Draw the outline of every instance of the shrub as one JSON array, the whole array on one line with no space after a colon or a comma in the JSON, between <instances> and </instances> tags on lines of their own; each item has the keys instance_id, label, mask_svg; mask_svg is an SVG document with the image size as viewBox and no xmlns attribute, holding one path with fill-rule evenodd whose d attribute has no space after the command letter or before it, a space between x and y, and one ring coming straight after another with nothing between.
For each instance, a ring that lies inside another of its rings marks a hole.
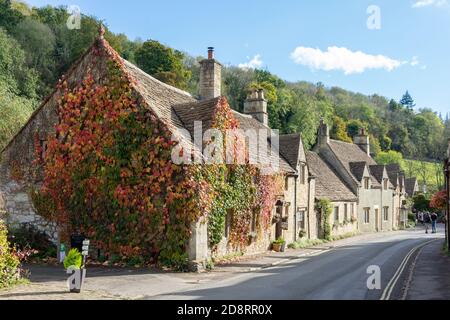
<instances>
[{"instance_id":1,"label":"shrub","mask_svg":"<svg viewBox=\"0 0 450 320\"><path fill-rule=\"evenodd\" d=\"M278 245L276 244L282 245L286 243L285 239L283 238L279 238L271 243L274 243L272 244Z\"/></svg>"},{"instance_id":2,"label":"shrub","mask_svg":"<svg viewBox=\"0 0 450 320\"><path fill-rule=\"evenodd\" d=\"M0 288L8 287L16 283L20 278L19 274L19 270L20 262L18 257L13 252L7 239L7 229L3 221L0 218Z\"/></svg>"},{"instance_id":3,"label":"shrub","mask_svg":"<svg viewBox=\"0 0 450 320\"><path fill-rule=\"evenodd\" d=\"M28 224L23 224L19 227L11 230L10 234L8 238L10 242L14 247L17 250L23 251L31 249L33 250L33 254L30 258L36 257L41 258L52 257L56 257L57 250L56 245L51 242L47 234L39 230L32 225Z\"/></svg>"},{"instance_id":4,"label":"shrub","mask_svg":"<svg viewBox=\"0 0 450 320\"><path fill-rule=\"evenodd\" d=\"M72 266L76 267L76 268L80 269L82 264L82 256L78 250L74 248L69 251L65 259L64 260L64 265L65 269L67 269Z\"/></svg>"}]
</instances>

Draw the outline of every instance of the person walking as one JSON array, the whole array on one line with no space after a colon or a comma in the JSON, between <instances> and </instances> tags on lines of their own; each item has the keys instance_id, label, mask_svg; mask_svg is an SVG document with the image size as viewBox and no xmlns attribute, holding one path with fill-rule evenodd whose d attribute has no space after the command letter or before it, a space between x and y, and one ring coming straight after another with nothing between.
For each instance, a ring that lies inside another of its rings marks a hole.
<instances>
[{"instance_id":1,"label":"person walking","mask_svg":"<svg viewBox=\"0 0 450 320\"><path fill-rule=\"evenodd\" d=\"M419 211L418 214L418 220L423 226L424 224L424 213L421 211Z\"/></svg>"},{"instance_id":2,"label":"person walking","mask_svg":"<svg viewBox=\"0 0 450 320\"><path fill-rule=\"evenodd\" d=\"M437 233L437 225L438 215L434 212L433 212L430 217L432 226L432 232L433 234Z\"/></svg>"},{"instance_id":3,"label":"person walking","mask_svg":"<svg viewBox=\"0 0 450 320\"><path fill-rule=\"evenodd\" d=\"M425 227L425 231L427 231L424 233L428 234L429 233L429 229L431 221L431 217L429 212L424 212L424 216L423 219Z\"/></svg>"}]
</instances>

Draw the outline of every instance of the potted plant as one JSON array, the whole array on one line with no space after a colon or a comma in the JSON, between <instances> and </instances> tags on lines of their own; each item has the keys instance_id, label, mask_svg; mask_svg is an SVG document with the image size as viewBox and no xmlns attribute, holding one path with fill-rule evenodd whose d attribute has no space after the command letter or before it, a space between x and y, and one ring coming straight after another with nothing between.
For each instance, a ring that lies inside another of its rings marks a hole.
<instances>
[{"instance_id":1,"label":"potted plant","mask_svg":"<svg viewBox=\"0 0 450 320\"><path fill-rule=\"evenodd\" d=\"M277 252L284 252L286 247L286 241L282 238L278 238L278 239L272 242L272 249Z\"/></svg>"}]
</instances>

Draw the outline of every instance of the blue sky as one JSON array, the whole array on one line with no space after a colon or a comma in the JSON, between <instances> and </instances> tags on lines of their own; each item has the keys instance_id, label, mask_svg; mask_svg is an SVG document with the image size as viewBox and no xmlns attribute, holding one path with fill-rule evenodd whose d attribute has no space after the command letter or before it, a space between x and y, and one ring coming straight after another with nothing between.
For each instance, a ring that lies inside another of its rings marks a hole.
<instances>
[{"instance_id":1,"label":"blue sky","mask_svg":"<svg viewBox=\"0 0 450 320\"><path fill-rule=\"evenodd\" d=\"M78 5L83 13L93 15L104 20L113 32L125 33L129 38L154 39L195 56L206 54L206 46L216 46L216 56L222 63L227 64L265 68L284 79L291 81L303 80L323 83L328 86L337 86L366 94L376 93L398 100L408 89L419 107L429 107L444 114L450 111L450 0L304 0L280 1L270 0L220 1L202 0L190 1L176 0L166 1L132 0L127 1L49 0L26 0L33 6L53 5ZM374 11L368 14L367 10L370 5L375 5L380 9L381 29L371 29L367 28L367 21Z\"/></svg>"}]
</instances>

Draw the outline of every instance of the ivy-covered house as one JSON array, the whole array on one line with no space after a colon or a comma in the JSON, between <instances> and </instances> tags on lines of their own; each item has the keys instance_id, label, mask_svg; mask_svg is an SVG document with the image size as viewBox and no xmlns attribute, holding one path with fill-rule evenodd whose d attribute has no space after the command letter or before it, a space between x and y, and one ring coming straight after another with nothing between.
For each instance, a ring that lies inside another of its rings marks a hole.
<instances>
[{"instance_id":1,"label":"ivy-covered house","mask_svg":"<svg viewBox=\"0 0 450 320\"><path fill-rule=\"evenodd\" d=\"M283 236L289 243L306 236L314 237L314 193L300 135L276 136L268 126L267 103L261 90L251 92L245 104L244 114L233 111L221 93L221 65L214 57L213 48L208 49L208 58L201 62L200 89L198 97L158 81L118 55L105 39L101 30L99 36L89 49L60 80L55 90L41 105L1 153L0 176L0 214L11 225L29 223L46 232L55 241L67 241L72 233L81 233L92 240L92 244L107 258L159 263L179 267L186 265L188 260L203 263L212 256L221 256L243 251L254 252L267 250L272 240ZM228 156L218 145L236 139L240 141L230 154L231 163L224 164L213 160ZM227 132L256 131L256 135L239 140L237 136L228 137ZM254 147L254 139L267 143L269 151ZM265 172L266 166L272 168L270 175ZM244 144L243 159L239 152Z\"/></svg>"}]
</instances>

